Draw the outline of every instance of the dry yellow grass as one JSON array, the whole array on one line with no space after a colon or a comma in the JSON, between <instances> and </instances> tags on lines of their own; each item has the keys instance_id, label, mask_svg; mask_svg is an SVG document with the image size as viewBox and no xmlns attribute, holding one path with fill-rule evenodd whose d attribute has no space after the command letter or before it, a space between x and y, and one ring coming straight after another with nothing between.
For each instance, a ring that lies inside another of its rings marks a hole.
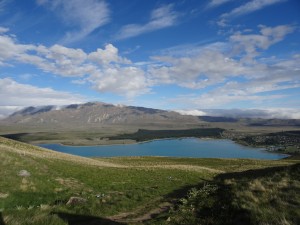
<instances>
[{"instance_id":1,"label":"dry yellow grass","mask_svg":"<svg viewBox=\"0 0 300 225\"><path fill-rule=\"evenodd\" d=\"M130 165L124 165L121 163L114 163L107 160L95 159L77 156L58 152L24 143L10 140L2 137L0 137L0 149L3 151L7 151L16 153L23 157L29 156L37 158L55 159L59 160L72 162L80 164L84 164L86 166L110 167L117 168L143 168L152 169L150 168L157 169L171 169L187 171L202 172L204 171L212 173L223 173L224 171L203 166L189 165L188 164L178 165L167 164L163 163L163 164L159 163L155 165L140 166L136 165L128 166Z\"/></svg>"},{"instance_id":2,"label":"dry yellow grass","mask_svg":"<svg viewBox=\"0 0 300 225\"><path fill-rule=\"evenodd\" d=\"M73 155L62 153L57 152L47 149L15 141L12 141L8 139L1 137L0 138L0 147L1 151L7 151L17 153L23 157L30 156L37 158L55 159L59 160L72 162L91 166L108 167L112 167L116 168L117 167L124 168L124 166L118 164L107 162L102 161Z\"/></svg>"}]
</instances>

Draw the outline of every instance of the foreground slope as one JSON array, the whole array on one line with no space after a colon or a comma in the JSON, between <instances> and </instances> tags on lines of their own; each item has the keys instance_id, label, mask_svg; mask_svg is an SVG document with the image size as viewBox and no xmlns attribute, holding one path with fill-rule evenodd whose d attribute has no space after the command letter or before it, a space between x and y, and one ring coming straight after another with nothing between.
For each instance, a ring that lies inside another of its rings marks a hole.
<instances>
[{"instance_id":1,"label":"foreground slope","mask_svg":"<svg viewBox=\"0 0 300 225\"><path fill-rule=\"evenodd\" d=\"M296 163L297 161L282 160L278 161L207 159L190 159L151 157L116 158L98 159L90 159L59 153L0 137L0 174L1 178L0 187L0 222L7 225L12 224L126 224L155 223L164 224L169 217L174 222L183 223L179 216L184 216L181 211L175 213L176 217L169 210L172 205L175 211L178 200L186 195L192 187L201 188L205 184L213 182L220 175L224 176L230 172L246 173L249 169L259 169L263 170L268 167L278 166L284 168ZM278 203L278 207L286 207L284 203ZM255 201L249 206L255 207ZM242 194L240 196L245 199Z\"/></svg>"}]
</instances>

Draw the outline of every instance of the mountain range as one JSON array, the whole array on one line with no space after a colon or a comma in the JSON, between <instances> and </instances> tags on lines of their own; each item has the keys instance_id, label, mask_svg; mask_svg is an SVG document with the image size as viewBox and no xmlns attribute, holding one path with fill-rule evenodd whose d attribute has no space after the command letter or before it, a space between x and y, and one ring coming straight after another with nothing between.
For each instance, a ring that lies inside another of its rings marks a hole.
<instances>
[{"instance_id":1,"label":"mountain range","mask_svg":"<svg viewBox=\"0 0 300 225\"><path fill-rule=\"evenodd\" d=\"M131 125L148 126L152 125L157 126L167 126L179 124L191 125L195 125L203 123L198 117L189 115L182 115L176 112L149 108L131 106L115 105L98 102L90 102L83 104L73 104L65 106L42 106L38 107L30 106L14 113L0 122L7 124L21 125L19 126L31 125L39 127L41 126L74 127L78 126L91 127L102 125Z\"/></svg>"},{"instance_id":2,"label":"mountain range","mask_svg":"<svg viewBox=\"0 0 300 225\"><path fill-rule=\"evenodd\" d=\"M229 116L224 113L224 116L202 116L184 115L178 112L149 108L132 106L116 105L99 102L90 102L82 104L74 104L63 106L47 105L49 106L33 106L27 107L10 115L10 116L0 121L0 124L7 127L12 126L25 129L40 128L44 130L57 129L65 129L70 130L107 127L121 127L125 130L130 127L159 129L170 128L178 129L209 126L209 124L216 124L213 126L218 126L222 123L237 123L249 126L300 126L300 120L294 119L277 119L275 118L269 119Z\"/></svg>"}]
</instances>

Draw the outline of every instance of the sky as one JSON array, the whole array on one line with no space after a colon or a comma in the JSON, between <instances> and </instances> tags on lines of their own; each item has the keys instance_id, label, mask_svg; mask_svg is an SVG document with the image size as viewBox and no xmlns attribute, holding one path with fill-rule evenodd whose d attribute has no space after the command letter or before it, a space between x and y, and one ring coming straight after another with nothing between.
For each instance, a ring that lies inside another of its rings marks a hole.
<instances>
[{"instance_id":1,"label":"sky","mask_svg":"<svg viewBox=\"0 0 300 225\"><path fill-rule=\"evenodd\" d=\"M25 106L51 105L63 105L93 101L97 101L115 104L131 105L171 110L178 110L182 113L205 115L204 109L218 109L246 111L264 110L274 117L300 118L300 1L296 0L151 0L144 1L136 0L0 0L0 119Z\"/></svg>"}]
</instances>

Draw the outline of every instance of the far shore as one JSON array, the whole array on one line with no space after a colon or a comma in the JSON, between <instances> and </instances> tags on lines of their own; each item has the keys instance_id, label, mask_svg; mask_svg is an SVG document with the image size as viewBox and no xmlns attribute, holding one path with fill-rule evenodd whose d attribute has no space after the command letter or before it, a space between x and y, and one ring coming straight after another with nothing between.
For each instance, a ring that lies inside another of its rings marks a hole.
<instances>
[{"instance_id":1,"label":"far shore","mask_svg":"<svg viewBox=\"0 0 300 225\"><path fill-rule=\"evenodd\" d=\"M265 148L267 147L256 146L252 146L248 145L226 138L218 138L198 137L175 137L173 138L159 138L151 139L143 141L137 141L132 139L116 140L108 140L110 139L104 140L95 140L91 141L81 140L73 141L75 140L49 140L31 141L30 144L38 145L43 144L56 144L64 146L80 147L89 146L102 146L121 145L125 145L140 144L147 143L155 141L167 140L182 139L189 139L193 138L203 140L229 140L234 142L237 144L244 146L248 146L256 148Z\"/></svg>"},{"instance_id":2,"label":"far shore","mask_svg":"<svg viewBox=\"0 0 300 225\"><path fill-rule=\"evenodd\" d=\"M268 150L267 146L253 146L246 144L245 143L233 140L224 138L219 138L197 137L177 137L175 138L159 138L137 142L137 141L132 139L116 140L103 139L99 140L76 140L78 141L70 140L69 141L63 140L49 140L33 141L29 143L32 144L36 145L45 144L56 144L64 146L80 147L97 146L104 146L121 145L125 145L140 144L163 140L182 139L195 138L203 140L230 140L236 143L237 144L244 146L249 146L255 148L261 148L268 152L286 155L285 159L290 159L288 158L294 157L293 154L288 154L278 151L274 151Z\"/></svg>"}]
</instances>

